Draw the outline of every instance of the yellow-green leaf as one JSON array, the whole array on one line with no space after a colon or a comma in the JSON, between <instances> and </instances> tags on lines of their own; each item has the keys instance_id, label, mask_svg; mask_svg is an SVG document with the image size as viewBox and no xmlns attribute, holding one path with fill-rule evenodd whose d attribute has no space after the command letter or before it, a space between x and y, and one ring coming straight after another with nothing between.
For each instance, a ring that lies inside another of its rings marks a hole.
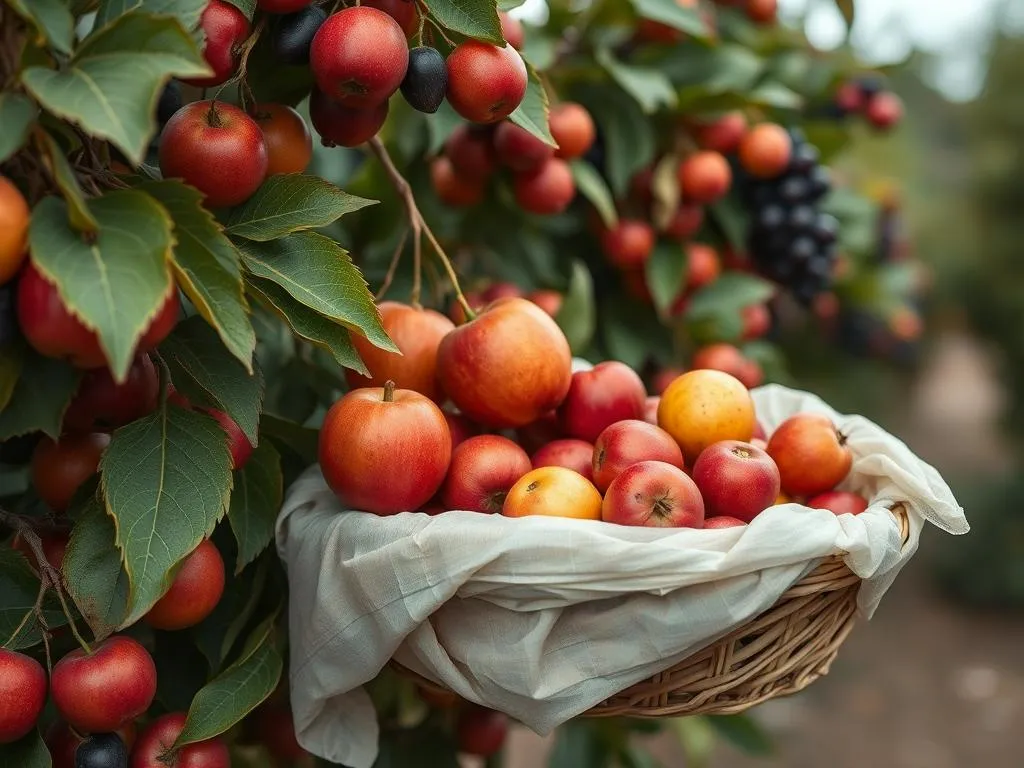
<instances>
[{"instance_id":1,"label":"yellow-green leaf","mask_svg":"<svg viewBox=\"0 0 1024 768\"><path fill-rule=\"evenodd\" d=\"M501 28L494 0L425 0L424 4L433 16L442 26L461 34L500 45L505 42L501 34Z\"/></svg>"},{"instance_id":2,"label":"yellow-green leaf","mask_svg":"<svg viewBox=\"0 0 1024 768\"><path fill-rule=\"evenodd\" d=\"M509 118L512 122L521 127L545 143L553 147L557 145L550 132L549 125L549 100L545 89L535 69L527 64L528 76L527 89L523 100Z\"/></svg>"},{"instance_id":3,"label":"yellow-green leaf","mask_svg":"<svg viewBox=\"0 0 1024 768\"><path fill-rule=\"evenodd\" d=\"M61 53L67 54L71 52L74 41L74 17L66 4L61 0L5 0L9 6L36 29L40 45L48 44Z\"/></svg>"},{"instance_id":4,"label":"yellow-green leaf","mask_svg":"<svg viewBox=\"0 0 1024 768\"><path fill-rule=\"evenodd\" d=\"M658 69L625 64L617 59L607 48L599 48L595 57L598 62L618 84L640 104L645 113L654 113L661 107L671 107L676 104L677 98L675 91L667 76Z\"/></svg>"}]
</instances>

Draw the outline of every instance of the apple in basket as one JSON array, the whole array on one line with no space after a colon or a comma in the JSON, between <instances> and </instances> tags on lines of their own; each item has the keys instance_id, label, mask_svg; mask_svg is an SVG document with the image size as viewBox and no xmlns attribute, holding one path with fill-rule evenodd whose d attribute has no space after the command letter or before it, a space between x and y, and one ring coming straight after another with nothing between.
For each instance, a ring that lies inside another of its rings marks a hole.
<instances>
[{"instance_id":1,"label":"apple in basket","mask_svg":"<svg viewBox=\"0 0 1024 768\"><path fill-rule=\"evenodd\" d=\"M658 461L643 461L630 466L618 475L608 488L602 504L601 517L604 521L626 525L657 527L684 527L699 528L703 527L705 513L703 500L695 483L683 470L671 464Z\"/></svg>"},{"instance_id":2,"label":"apple in basket","mask_svg":"<svg viewBox=\"0 0 1024 768\"><path fill-rule=\"evenodd\" d=\"M843 491L829 491L815 496L806 501L806 506L816 509L827 509L837 515L846 514L859 514L867 509L868 501L862 496L855 493Z\"/></svg>"},{"instance_id":3,"label":"apple in basket","mask_svg":"<svg viewBox=\"0 0 1024 768\"><path fill-rule=\"evenodd\" d=\"M710 446L701 452L692 470L692 477L702 495L708 514L714 516L728 515L748 522L765 509L773 505L780 491L780 477L778 468L766 451L749 443L737 441L721 441Z\"/></svg>"},{"instance_id":4,"label":"apple in basket","mask_svg":"<svg viewBox=\"0 0 1024 768\"><path fill-rule=\"evenodd\" d=\"M442 487L441 498L446 509L473 511L484 513L500 513L507 494L514 484L532 468L529 456L518 444L507 438L496 435L479 435L468 439L453 450L447 477Z\"/></svg>"},{"instance_id":5,"label":"apple in basket","mask_svg":"<svg viewBox=\"0 0 1024 768\"><path fill-rule=\"evenodd\" d=\"M335 403L327 413L320 431L318 453L320 466L327 484L349 507L384 515L418 509L429 501L444 481L451 456L451 437L444 414L429 398L411 390L395 389L394 382L388 381L383 388L364 388L351 391Z\"/></svg>"},{"instance_id":6,"label":"apple in basket","mask_svg":"<svg viewBox=\"0 0 1024 768\"><path fill-rule=\"evenodd\" d=\"M820 414L802 413L788 418L778 426L768 441L767 452L776 463L780 473L782 490L791 496L813 496L833 489L846 477L852 467L852 454L843 436L829 417Z\"/></svg>"},{"instance_id":7,"label":"apple in basket","mask_svg":"<svg viewBox=\"0 0 1024 768\"><path fill-rule=\"evenodd\" d=\"M706 518L703 527L706 529L716 529L747 526L746 522L737 518L723 515Z\"/></svg>"},{"instance_id":8,"label":"apple in basket","mask_svg":"<svg viewBox=\"0 0 1024 768\"><path fill-rule=\"evenodd\" d=\"M646 405L646 390L640 376L626 364L615 361L598 363L593 369L574 372L568 393L558 410L560 422L566 435L593 443L604 429L615 422L628 419L643 419Z\"/></svg>"},{"instance_id":9,"label":"apple in basket","mask_svg":"<svg viewBox=\"0 0 1024 768\"><path fill-rule=\"evenodd\" d=\"M597 520L601 519L602 497L593 484L579 473L565 467L551 466L532 470L523 476L511 489L505 499L503 514L508 517L551 516Z\"/></svg>"},{"instance_id":10,"label":"apple in basket","mask_svg":"<svg viewBox=\"0 0 1024 768\"><path fill-rule=\"evenodd\" d=\"M531 458L533 469L548 466L559 466L574 470L589 480L593 481L592 459L594 452L594 447L591 443L581 440L568 438L553 441L543 446L533 454Z\"/></svg>"},{"instance_id":11,"label":"apple in basket","mask_svg":"<svg viewBox=\"0 0 1024 768\"><path fill-rule=\"evenodd\" d=\"M662 395L658 410L658 425L672 436L680 446L687 462L692 463L707 446L723 440L740 440L746 442L752 438L756 424L753 401L746 386L730 374L715 370L701 369L684 374L671 383Z\"/></svg>"},{"instance_id":12,"label":"apple in basket","mask_svg":"<svg viewBox=\"0 0 1024 768\"><path fill-rule=\"evenodd\" d=\"M672 436L657 426L638 420L624 420L611 425L602 432L594 446L593 455L593 475L595 484L599 490L606 491L616 477L629 466L641 461L661 461L683 469L684 463L682 452Z\"/></svg>"}]
</instances>

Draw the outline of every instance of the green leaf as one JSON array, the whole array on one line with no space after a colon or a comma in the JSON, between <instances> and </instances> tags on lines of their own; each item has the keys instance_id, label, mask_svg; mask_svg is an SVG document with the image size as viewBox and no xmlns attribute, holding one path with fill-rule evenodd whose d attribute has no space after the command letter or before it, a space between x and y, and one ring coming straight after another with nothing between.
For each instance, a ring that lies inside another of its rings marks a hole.
<instances>
[{"instance_id":1,"label":"green leaf","mask_svg":"<svg viewBox=\"0 0 1024 768\"><path fill-rule=\"evenodd\" d=\"M532 66L527 65L528 73L527 89L523 100L509 118L512 122L521 127L548 145L556 147L556 143L550 132L549 123L549 99L542 82Z\"/></svg>"},{"instance_id":2,"label":"green leaf","mask_svg":"<svg viewBox=\"0 0 1024 768\"><path fill-rule=\"evenodd\" d=\"M272 693L278 684L283 666L282 658L273 644L273 637L268 632L254 649L201 689L192 701L184 727L176 742L176 747L209 739L224 733L250 713Z\"/></svg>"},{"instance_id":3,"label":"green leaf","mask_svg":"<svg viewBox=\"0 0 1024 768\"><path fill-rule=\"evenodd\" d=\"M177 407L166 407L116 431L101 461L102 485L108 511L116 520L117 546L122 550L129 579L129 614L122 626L127 626L143 616L170 586L173 568L207 538L226 511L232 485L231 462L226 436L220 425L209 416Z\"/></svg>"},{"instance_id":4,"label":"green leaf","mask_svg":"<svg viewBox=\"0 0 1024 768\"><path fill-rule=\"evenodd\" d=\"M715 749L715 734L708 722L709 718L704 716L691 716L671 719L671 722L686 757L686 765L692 768L707 768Z\"/></svg>"},{"instance_id":5,"label":"green leaf","mask_svg":"<svg viewBox=\"0 0 1024 768\"><path fill-rule=\"evenodd\" d=\"M249 20L253 18L256 8L257 0L227 0L225 1L242 11Z\"/></svg>"},{"instance_id":6,"label":"green leaf","mask_svg":"<svg viewBox=\"0 0 1024 768\"><path fill-rule=\"evenodd\" d=\"M114 522L98 498L93 497L87 504L73 529L62 567L67 590L98 640L108 637L122 624L127 614L129 586L127 574L122 564L120 552L115 545L116 534Z\"/></svg>"},{"instance_id":7,"label":"green leaf","mask_svg":"<svg viewBox=\"0 0 1024 768\"><path fill-rule=\"evenodd\" d=\"M171 246L171 223L165 211L154 199L139 191L113 191L91 201L90 208L99 225L95 239L87 240L69 226L67 203L51 196L39 202L33 213L30 231L30 245L35 266L55 284L62 301L86 326L95 330L116 379L123 378L131 364L138 339L166 300L171 283L167 260Z\"/></svg>"},{"instance_id":8,"label":"green leaf","mask_svg":"<svg viewBox=\"0 0 1024 768\"><path fill-rule=\"evenodd\" d=\"M254 366L254 370L251 375L240 362L229 354L213 329L196 315L179 323L171 334L160 346L160 353L170 370L172 383L191 401L203 407L213 407L226 413L239 425L251 444L256 445L258 441L258 427L264 391L264 380L258 365Z\"/></svg>"},{"instance_id":9,"label":"green leaf","mask_svg":"<svg viewBox=\"0 0 1024 768\"><path fill-rule=\"evenodd\" d=\"M155 118L156 106L161 90L170 77L194 77L208 74L209 70L193 40L176 19L156 16L133 10L93 33L79 46L68 65L59 71L40 67L30 67L22 73L23 83L44 108L61 118L77 123L90 134L111 141L135 164L142 163L150 138L156 130Z\"/></svg>"},{"instance_id":10,"label":"green leaf","mask_svg":"<svg viewBox=\"0 0 1024 768\"><path fill-rule=\"evenodd\" d=\"M263 442L255 449L246 465L236 472L236 478L228 512L228 517L238 544L236 574L260 554L273 539L276 520L283 498L283 479L279 455L270 442Z\"/></svg>"},{"instance_id":11,"label":"green leaf","mask_svg":"<svg viewBox=\"0 0 1024 768\"><path fill-rule=\"evenodd\" d=\"M196 644L213 671L219 671L235 644L244 628L250 621L263 596L268 570L265 559L258 560L255 567L246 569L239 574L235 574L234 559L229 550L225 547L223 551L226 570L226 582L224 592L214 611L193 630Z\"/></svg>"},{"instance_id":12,"label":"green leaf","mask_svg":"<svg viewBox=\"0 0 1024 768\"><path fill-rule=\"evenodd\" d=\"M70 54L74 43L74 17L65 3L60 0L6 0L7 4L20 16L35 28L39 37L39 45L48 44L61 53Z\"/></svg>"},{"instance_id":13,"label":"green leaf","mask_svg":"<svg viewBox=\"0 0 1024 768\"><path fill-rule=\"evenodd\" d=\"M548 757L547 765L551 768L607 768L611 763L612 754L603 738L600 729L601 725L585 719L576 719L568 722L557 730L554 745Z\"/></svg>"},{"instance_id":14,"label":"green leaf","mask_svg":"<svg viewBox=\"0 0 1024 768\"><path fill-rule=\"evenodd\" d=\"M774 747L769 736L749 715L743 714L732 715L708 716L707 721L726 741L748 754L759 756L771 756L774 752Z\"/></svg>"},{"instance_id":15,"label":"green leaf","mask_svg":"<svg viewBox=\"0 0 1024 768\"><path fill-rule=\"evenodd\" d=\"M44 133L43 145L45 152L45 158L68 207L68 218L72 227L79 232L95 232L99 225L89 208L75 173L61 148L51 134Z\"/></svg>"},{"instance_id":16,"label":"green leaf","mask_svg":"<svg viewBox=\"0 0 1024 768\"><path fill-rule=\"evenodd\" d=\"M139 188L157 199L173 219L175 244L172 254L173 264L183 289L202 317L216 329L225 346L248 370L252 370L252 357L255 346L255 335L250 321L243 287L240 255L234 245L223 233L210 212L203 206L201 192L176 181L162 181L144 184Z\"/></svg>"},{"instance_id":17,"label":"green leaf","mask_svg":"<svg viewBox=\"0 0 1024 768\"><path fill-rule=\"evenodd\" d=\"M448 29L466 36L500 45L504 42L494 0L427 0L424 3L432 15L440 24Z\"/></svg>"},{"instance_id":18,"label":"green leaf","mask_svg":"<svg viewBox=\"0 0 1024 768\"><path fill-rule=\"evenodd\" d=\"M444 144L458 126L464 124L463 120L447 101L443 101L440 107L436 113L425 115L425 119L429 138L427 154L432 156L440 152Z\"/></svg>"},{"instance_id":19,"label":"green leaf","mask_svg":"<svg viewBox=\"0 0 1024 768\"><path fill-rule=\"evenodd\" d=\"M677 98L671 82L663 73L656 69L625 64L617 60L607 48L598 48L595 58L619 86L634 98L648 114L656 112L662 106L671 107L676 104Z\"/></svg>"},{"instance_id":20,"label":"green leaf","mask_svg":"<svg viewBox=\"0 0 1024 768\"><path fill-rule=\"evenodd\" d=\"M100 0L95 23L97 28L101 27L118 17L133 10L138 9L154 15L164 15L171 16L177 19L185 30L195 29L202 13L209 0Z\"/></svg>"},{"instance_id":21,"label":"green leaf","mask_svg":"<svg viewBox=\"0 0 1024 768\"><path fill-rule=\"evenodd\" d=\"M354 370L364 375L368 375L368 371L353 343L348 329L341 325L299 302L276 283L250 276L248 283L250 291L269 309L281 318L292 330L298 336L328 351L340 366Z\"/></svg>"},{"instance_id":22,"label":"green leaf","mask_svg":"<svg viewBox=\"0 0 1024 768\"><path fill-rule=\"evenodd\" d=\"M0 92L0 123L3 127L0 137L0 163L5 162L23 146L38 115L38 109L30 99L22 94L11 92Z\"/></svg>"},{"instance_id":23,"label":"green leaf","mask_svg":"<svg viewBox=\"0 0 1024 768\"><path fill-rule=\"evenodd\" d=\"M706 208L717 225L731 246L738 251L742 251L746 242L747 216L744 206L735 197L730 196Z\"/></svg>"},{"instance_id":24,"label":"green leaf","mask_svg":"<svg viewBox=\"0 0 1024 768\"><path fill-rule=\"evenodd\" d=\"M268 413L263 415L262 426L262 432L281 447L285 447L302 459L305 464L311 464L317 461L319 431Z\"/></svg>"},{"instance_id":25,"label":"green leaf","mask_svg":"<svg viewBox=\"0 0 1024 768\"><path fill-rule=\"evenodd\" d=\"M588 347L595 331L597 321L594 300L593 282L589 270L581 260L574 260L572 266L572 275L561 307L555 319L565 334L573 354L579 354Z\"/></svg>"},{"instance_id":26,"label":"green leaf","mask_svg":"<svg viewBox=\"0 0 1024 768\"><path fill-rule=\"evenodd\" d=\"M605 226L611 228L617 225L618 217L611 191L604 180L590 164L582 160L575 160L570 163L572 172L578 191L592 203L600 215Z\"/></svg>"},{"instance_id":27,"label":"green leaf","mask_svg":"<svg viewBox=\"0 0 1024 768\"><path fill-rule=\"evenodd\" d=\"M329 182L317 176L298 174L270 176L247 202L231 210L226 216L225 226L228 234L260 242L278 239L290 233L327 226L347 214L378 202L350 195Z\"/></svg>"},{"instance_id":28,"label":"green leaf","mask_svg":"<svg viewBox=\"0 0 1024 768\"><path fill-rule=\"evenodd\" d=\"M688 45L674 46L669 54L659 62L659 69L667 75L672 82L686 90L684 101L697 97L705 98L710 94L721 94L733 91L744 92L751 90L765 68L765 63L757 54L743 45L729 43L711 47Z\"/></svg>"},{"instance_id":29,"label":"green leaf","mask_svg":"<svg viewBox=\"0 0 1024 768\"><path fill-rule=\"evenodd\" d=\"M702 17L700 9L694 3L692 7L685 7L675 0L630 0L636 11L643 18L659 22L700 39L709 38L710 30Z\"/></svg>"},{"instance_id":30,"label":"green leaf","mask_svg":"<svg viewBox=\"0 0 1024 768\"><path fill-rule=\"evenodd\" d=\"M618 88L594 87L581 91L580 98L601 129L606 149L606 175L616 199L624 198L632 176L654 158L655 140L652 124L639 105L632 97Z\"/></svg>"},{"instance_id":31,"label":"green leaf","mask_svg":"<svg viewBox=\"0 0 1024 768\"><path fill-rule=\"evenodd\" d=\"M4 387L10 386L10 375L16 371L19 375L15 381L7 405L0 414L0 440L37 431L41 431L55 439L60 435L63 416L71 399L77 390L82 374L64 361L45 357L26 347L7 348L0 359L4 377Z\"/></svg>"},{"instance_id":32,"label":"green leaf","mask_svg":"<svg viewBox=\"0 0 1024 768\"><path fill-rule=\"evenodd\" d=\"M240 245L246 267L253 275L276 283L302 304L362 335L379 348L397 352L397 348L382 328L380 316L364 278L345 250L332 240L318 233L298 232L275 241L264 243L249 242Z\"/></svg>"},{"instance_id":33,"label":"green leaf","mask_svg":"<svg viewBox=\"0 0 1024 768\"><path fill-rule=\"evenodd\" d=\"M21 739L15 742L6 744L0 744L0 765L22 768L51 768L52 762L50 753L38 730L34 727L31 732Z\"/></svg>"},{"instance_id":34,"label":"green leaf","mask_svg":"<svg viewBox=\"0 0 1024 768\"><path fill-rule=\"evenodd\" d=\"M669 329L661 322L652 308L637 301L619 297L605 301L600 309L602 337L609 357L620 361L639 371L650 358L656 358L659 353L672 348L672 341Z\"/></svg>"},{"instance_id":35,"label":"green leaf","mask_svg":"<svg viewBox=\"0 0 1024 768\"><path fill-rule=\"evenodd\" d=\"M703 287L695 293L688 305L687 319L697 319L725 312L736 312L746 306L763 302L770 298L774 292L773 284L759 277L739 272L727 272L711 283Z\"/></svg>"},{"instance_id":36,"label":"green leaf","mask_svg":"<svg viewBox=\"0 0 1024 768\"><path fill-rule=\"evenodd\" d=\"M687 257L685 249L677 243L659 241L645 265L645 274L647 285L651 293L656 309L663 314L668 310L679 296L685 285L687 273Z\"/></svg>"},{"instance_id":37,"label":"green leaf","mask_svg":"<svg viewBox=\"0 0 1024 768\"><path fill-rule=\"evenodd\" d=\"M27 559L19 552L6 545L0 547L0 645L11 650L16 650L33 646L41 641L41 628L33 610L40 591L40 578L32 569ZM54 628L67 622L55 596L49 592L42 604L43 615L49 627Z\"/></svg>"},{"instance_id":38,"label":"green leaf","mask_svg":"<svg viewBox=\"0 0 1024 768\"><path fill-rule=\"evenodd\" d=\"M774 82L763 82L755 89L747 94L748 101L752 104L780 109L799 109L804 103L804 99L796 92L780 83Z\"/></svg>"}]
</instances>

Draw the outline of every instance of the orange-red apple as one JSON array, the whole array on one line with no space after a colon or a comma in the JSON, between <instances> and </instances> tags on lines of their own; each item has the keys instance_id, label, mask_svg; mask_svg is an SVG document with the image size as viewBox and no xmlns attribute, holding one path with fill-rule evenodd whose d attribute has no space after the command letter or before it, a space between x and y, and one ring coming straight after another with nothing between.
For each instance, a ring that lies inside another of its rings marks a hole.
<instances>
[{"instance_id":1,"label":"orange-red apple","mask_svg":"<svg viewBox=\"0 0 1024 768\"><path fill-rule=\"evenodd\" d=\"M553 441L543 446L532 455L531 459L532 467L537 468L552 466L559 466L574 470L589 480L593 480L592 462L594 450L593 444L583 440L568 438Z\"/></svg>"},{"instance_id":2,"label":"orange-red apple","mask_svg":"<svg viewBox=\"0 0 1024 768\"><path fill-rule=\"evenodd\" d=\"M691 478L681 469L668 463L657 461L643 461L632 465L619 474L607 489L602 506L602 520L623 525L658 527L681 527L702 528L704 520L704 504L699 491Z\"/></svg>"},{"instance_id":3,"label":"orange-red apple","mask_svg":"<svg viewBox=\"0 0 1024 768\"><path fill-rule=\"evenodd\" d=\"M748 443L732 440L713 444L702 451L692 469L692 477L701 493L709 515L727 515L748 522L765 509L772 506L780 490L780 480L779 471L775 463L765 451Z\"/></svg>"},{"instance_id":4,"label":"orange-red apple","mask_svg":"<svg viewBox=\"0 0 1024 768\"><path fill-rule=\"evenodd\" d=\"M523 476L511 489L505 499L503 514L508 517L549 516L596 520L601 518L601 495L591 482L579 473L567 468L555 466L535 469Z\"/></svg>"},{"instance_id":5,"label":"orange-red apple","mask_svg":"<svg viewBox=\"0 0 1024 768\"><path fill-rule=\"evenodd\" d=\"M606 491L617 476L633 464L644 461L654 461L667 463L680 469L684 469L684 458L679 446L670 434L657 426L640 420L623 420L610 425L598 436L592 456L594 481L599 490Z\"/></svg>"},{"instance_id":6,"label":"orange-red apple","mask_svg":"<svg viewBox=\"0 0 1024 768\"><path fill-rule=\"evenodd\" d=\"M467 440L453 450L448 474L441 491L441 498L445 509L493 513L500 513L506 496L513 485L524 475L532 469L530 458L524 450L512 440L496 435L480 435Z\"/></svg>"},{"instance_id":7,"label":"orange-red apple","mask_svg":"<svg viewBox=\"0 0 1024 768\"><path fill-rule=\"evenodd\" d=\"M563 430L568 436L592 442L610 425L621 420L643 419L646 402L646 390L640 376L628 366L618 361L607 361L598 364L588 371L578 371L573 374L569 391L559 409L559 417Z\"/></svg>"},{"instance_id":8,"label":"orange-red apple","mask_svg":"<svg viewBox=\"0 0 1024 768\"><path fill-rule=\"evenodd\" d=\"M708 529L716 529L738 527L748 525L745 521L729 516L722 516L706 517L703 528Z\"/></svg>"},{"instance_id":9,"label":"orange-red apple","mask_svg":"<svg viewBox=\"0 0 1024 768\"><path fill-rule=\"evenodd\" d=\"M806 501L806 506L817 509L827 509L837 515L844 514L859 514L868 508L868 500L856 493L841 491L830 491L814 496Z\"/></svg>"},{"instance_id":10,"label":"orange-red apple","mask_svg":"<svg viewBox=\"0 0 1024 768\"><path fill-rule=\"evenodd\" d=\"M790 417L777 427L768 442L767 452L774 460L780 471L782 490L792 496L814 496L831 490L846 477L851 468L853 457L845 439L830 418L821 414L802 413Z\"/></svg>"}]
</instances>

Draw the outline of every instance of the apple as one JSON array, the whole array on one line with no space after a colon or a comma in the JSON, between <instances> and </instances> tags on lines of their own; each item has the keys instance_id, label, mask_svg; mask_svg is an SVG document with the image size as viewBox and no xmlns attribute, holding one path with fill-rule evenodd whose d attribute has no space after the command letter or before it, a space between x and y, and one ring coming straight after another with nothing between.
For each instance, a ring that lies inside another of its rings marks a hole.
<instances>
[{"instance_id":1,"label":"apple","mask_svg":"<svg viewBox=\"0 0 1024 768\"><path fill-rule=\"evenodd\" d=\"M706 518L703 527L706 529L716 529L746 526L746 522L737 518L723 515Z\"/></svg>"},{"instance_id":2,"label":"apple","mask_svg":"<svg viewBox=\"0 0 1024 768\"><path fill-rule=\"evenodd\" d=\"M541 416L537 420L515 430L516 440L528 452L533 453L549 443L564 437L557 415L555 410Z\"/></svg>"},{"instance_id":3,"label":"apple","mask_svg":"<svg viewBox=\"0 0 1024 768\"><path fill-rule=\"evenodd\" d=\"M537 468L549 466L559 466L574 470L589 480L593 480L592 462L594 447L591 443L577 439L570 438L552 441L535 452L531 458L532 468Z\"/></svg>"},{"instance_id":4,"label":"apple","mask_svg":"<svg viewBox=\"0 0 1024 768\"><path fill-rule=\"evenodd\" d=\"M457 414L444 410L443 414L449 428L453 450L463 442L474 436L479 434L480 430L473 422L461 414Z\"/></svg>"},{"instance_id":5,"label":"apple","mask_svg":"<svg viewBox=\"0 0 1024 768\"><path fill-rule=\"evenodd\" d=\"M566 337L554 320L535 304L524 298L505 298L491 303L472 320L450 331L441 342L438 352L438 376L443 389L462 413L484 426L504 428L525 426L558 407L568 393L572 378L572 356Z\"/></svg>"},{"instance_id":6,"label":"apple","mask_svg":"<svg viewBox=\"0 0 1024 768\"><path fill-rule=\"evenodd\" d=\"M686 369L679 367L667 367L659 370L654 376L651 383L654 394L661 395L669 386L673 381L686 372Z\"/></svg>"},{"instance_id":7,"label":"apple","mask_svg":"<svg viewBox=\"0 0 1024 768\"><path fill-rule=\"evenodd\" d=\"M681 469L674 465L659 461L641 461L630 466L618 475L608 488L602 505L601 519L607 522L625 525L655 527L679 527L702 528L704 520L704 503L694 481Z\"/></svg>"},{"instance_id":8,"label":"apple","mask_svg":"<svg viewBox=\"0 0 1024 768\"><path fill-rule=\"evenodd\" d=\"M819 414L801 413L787 419L777 427L768 442L767 452L774 460L780 471L782 490L792 496L814 496L831 490L845 478L851 469L853 457L844 437L829 417Z\"/></svg>"},{"instance_id":9,"label":"apple","mask_svg":"<svg viewBox=\"0 0 1024 768\"><path fill-rule=\"evenodd\" d=\"M178 750L171 750L185 725L186 712L172 712L156 718L140 734L131 755L131 768L230 768L231 760L227 745L218 737L185 745Z\"/></svg>"},{"instance_id":10,"label":"apple","mask_svg":"<svg viewBox=\"0 0 1024 768\"><path fill-rule=\"evenodd\" d=\"M530 458L522 448L510 439L496 435L479 435L464 441L452 453L450 467L440 495L445 509L493 513L501 512L506 496L513 485L532 469Z\"/></svg>"},{"instance_id":11,"label":"apple","mask_svg":"<svg viewBox=\"0 0 1024 768\"><path fill-rule=\"evenodd\" d=\"M658 412L658 425L673 436L682 449L685 458L692 463L707 446L722 440L749 441L753 434L755 420L754 403L747 388L735 377L720 371L703 369L691 371L676 379L662 395Z\"/></svg>"},{"instance_id":12,"label":"apple","mask_svg":"<svg viewBox=\"0 0 1024 768\"><path fill-rule=\"evenodd\" d=\"M32 731L45 705L47 684L46 673L41 664L33 658L11 650L0 648L0 745L11 743L17 741Z\"/></svg>"},{"instance_id":13,"label":"apple","mask_svg":"<svg viewBox=\"0 0 1024 768\"><path fill-rule=\"evenodd\" d=\"M807 500L806 506L816 509L827 509L837 515L846 514L856 515L866 510L869 505L867 499L856 493L841 491L829 491L815 496Z\"/></svg>"},{"instance_id":14,"label":"apple","mask_svg":"<svg viewBox=\"0 0 1024 768\"><path fill-rule=\"evenodd\" d=\"M624 420L611 425L600 434L594 446L592 467L595 485L603 492L607 490L616 477L633 464L644 461L657 461L667 463L680 469L684 469L684 458L679 446L670 434L657 426L641 420Z\"/></svg>"},{"instance_id":15,"label":"apple","mask_svg":"<svg viewBox=\"0 0 1024 768\"><path fill-rule=\"evenodd\" d=\"M579 519L599 520L601 516L601 495L591 482L579 473L567 468L554 466L535 469L523 476L511 489L506 497L502 513L507 517L546 516L569 517Z\"/></svg>"},{"instance_id":16,"label":"apple","mask_svg":"<svg viewBox=\"0 0 1024 768\"><path fill-rule=\"evenodd\" d=\"M508 717L503 713L474 705L460 713L456 725L458 751L465 754L483 757L489 757L496 754L503 747L508 731Z\"/></svg>"},{"instance_id":17,"label":"apple","mask_svg":"<svg viewBox=\"0 0 1024 768\"><path fill-rule=\"evenodd\" d=\"M714 443L702 451L692 469L692 476L704 500L707 510L712 516L727 515L748 522L765 509L772 506L780 490L779 470L767 452L749 443L731 440Z\"/></svg>"},{"instance_id":18,"label":"apple","mask_svg":"<svg viewBox=\"0 0 1024 768\"><path fill-rule=\"evenodd\" d=\"M591 442L595 441L605 428L618 421L643 418L646 404L646 390L640 376L623 362L607 361L598 364L588 371L578 371L573 374L569 390L559 410L559 417L563 430L568 436Z\"/></svg>"}]
</instances>

